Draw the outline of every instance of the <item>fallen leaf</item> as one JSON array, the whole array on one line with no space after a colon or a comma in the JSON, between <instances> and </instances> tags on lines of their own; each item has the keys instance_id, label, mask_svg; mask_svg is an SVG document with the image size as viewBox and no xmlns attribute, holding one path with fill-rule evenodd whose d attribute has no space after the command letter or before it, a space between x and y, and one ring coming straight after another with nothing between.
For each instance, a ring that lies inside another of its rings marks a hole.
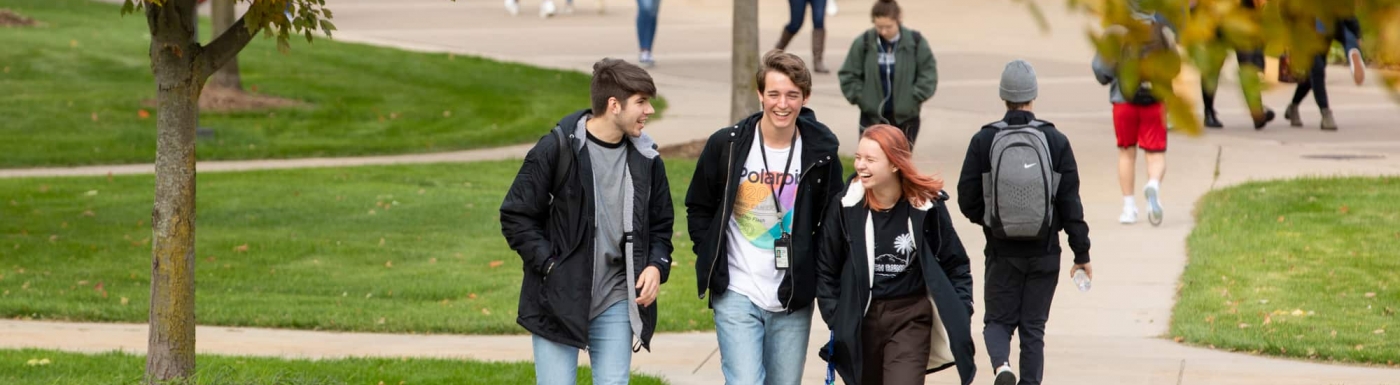
<instances>
[{"instance_id":1,"label":"fallen leaf","mask_svg":"<svg viewBox=\"0 0 1400 385\"><path fill-rule=\"evenodd\" d=\"M86 196L95 196L99 194L98 190L90 190L85 193Z\"/></svg>"},{"instance_id":2,"label":"fallen leaf","mask_svg":"<svg viewBox=\"0 0 1400 385\"><path fill-rule=\"evenodd\" d=\"M1237 326L1241 329L1245 329L1250 327L1251 326L1247 323L1241 323Z\"/></svg>"},{"instance_id":3,"label":"fallen leaf","mask_svg":"<svg viewBox=\"0 0 1400 385\"><path fill-rule=\"evenodd\" d=\"M1337 336L1337 332L1336 330L1332 330L1330 333L1330 337L1333 338L1334 338Z\"/></svg>"},{"instance_id":4,"label":"fallen leaf","mask_svg":"<svg viewBox=\"0 0 1400 385\"><path fill-rule=\"evenodd\" d=\"M482 308L481 311L484 315L490 315L491 313L489 309L487 308Z\"/></svg>"},{"instance_id":5,"label":"fallen leaf","mask_svg":"<svg viewBox=\"0 0 1400 385\"><path fill-rule=\"evenodd\" d=\"M138 111L138 117L141 119L147 119L150 117L150 113L146 110L145 109L141 109L139 110Z\"/></svg>"},{"instance_id":6,"label":"fallen leaf","mask_svg":"<svg viewBox=\"0 0 1400 385\"><path fill-rule=\"evenodd\" d=\"M1364 349L1364 345L1359 344L1354 347L1355 350L1360 351Z\"/></svg>"},{"instance_id":7,"label":"fallen leaf","mask_svg":"<svg viewBox=\"0 0 1400 385\"><path fill-rule=\"evenodd\" d=\"M81 215L85 217L95 217L95 213L91 210L85 210Z\"/></svg>"},{"instance_id":8,"label":"fallen leaf","mask_svg":"<svg viewBox=\"0 0 1400 385\"><path fill-rule=\"evenodd\" d=\"M1285 221L1285 216L1279 216L1277 220L1277 222L1281 223Z\"/></svg>"},{"instance_id":9,"label":"fallen leaf","mask_svg":"<svg viewBox=\"0 0 1400 385\"><path fill-rule=\"evenodd\" d=\"M58 239L58 235L51 235L49 238L49 242L54 242Z\"/></svg>"},{"instance_id":10,"label":"fallen leaf","mask_svg":"<svg viewBox=\"0 0 1400 385\"><path fill-rule=\"evenodd\" d=\"M78 48L79 43L77 40L70 40L70 47L76 48L77 46Z\"/></svg>"},{"instance_id":11,"label":"fallen leaf","mask_svg":"<svg viewBox=\"0 0 1400 385\"><path fill-rule=\"evenodd\" d=\"M1373 334L1378 334L1376 335L1384 334L1386 330L1382 329L1378 329L1374 331L1373 330Z\"/></svg>"},{"instance_id":12,"label":"fallen leaf","mask_svg":"<svg viewBox=\"0 0 1400 385\"><path fill-rule=\"evenodd\" d=\"M382 317L376 321L376 323L381 325L386 323L386 318Z\"/></svg>"},{"instance_id":13,"label":"fallen leaf","mask_svg":"<svg viewBox=\"0 0 1400 385\"><path fill-rule=\"evenodd\" d=\"M371 210L368 211L368 215L376 215L376 210L371 209Z\"/></svg>"},{"instance_id":14,"label":"fallen leaf","mask_svg":"<svg viewBox=\"0 0 1400 385\"><path fill-rule=\"evenodd\" d=\"M378 246L384 246L386 241L385 238L381 237L381 238L379 241Z\"/></svg>"},{"instance_id":15,"label":"fallen leaf","mask_svg":"<svg viewBox=\"0 0 1400 385\"><path fill-rule=\"evenodd\" d=\"M249 248L248 244L245 244L237 246L233 249L233 251L238 252L246 252L250 249Z\"/></svg>"},{"instance_id":16,"label":"fallen leaf","mask_svg":"<svg viewBox=\"0 0 1400 385\"><path fill-rule=\"evenodd\" d=\"M80 280L77 284L79 285L86 286L89 282L90 281L84 280ZM4 277L2 276L0 276L0 277Z\"/></svg>"},{"instance_id":17,"label":"fallen leaf","mask_svg":"<svg viewBox=\"0 0 1400 385\"><path fill-rule=\"evenodd\" d=\"M397 112L391 112L389 118L390 120L396 119L399 117L399 113Z\"/></svg>"},{"instance_id":18,"label":"fallen leaf","mask_svg":"<svg viewBox=\"0 0 1400 385\"><path fill-rule=\"evenodd\" d=\"M1367 298L1374 298L1376 295L1376 293L1372 292L1368 292L1363 295Z\"/></svg>"},{"instance_id":19,"label":"fallen leaf","mask_svg":"<svg viewBox=\"0 0 1400 385\"><path fill-rule=\"evenodd\" d=\"M392 268L393 266L391 259L390 261L385 261L385 267L388 268Z\"/></svg>"},{"instance_id":20,"label":"fallen leaf","mask_svg":"<svg viewBox=\"0 0 1400 385\"><path fill-rule=\"evenodd\" d=\"M91 120L94 122L98 122L99 120L98 114L96 112L92 112L91 115Z\"/></svg>"},{"instance_id":21,"label":"fallen leaf","mask_svg":"<svg viewBox=\"0 0 1400 385\"><path fill-rule=\"evenodd\" d=\"M503 261L499 260L494 260L496 261L492 261L489 263L489 267L494 268L496 268L503 265L504 263Z\"/></svg>"},{"instance_id":22,"label":"fallen leaf","mask_svg":"<svg viewBox=\"0 0 1400 385\"><path fill-rule=\"evenodd\" d=\"M421 195L425 193L425 189L420 189L416 192L420 195Z\"/></svg>"},{"instance_id":23,"label":"fallen leaf","mask_svg":"<svg viewBox=\"0 0 1400 385\"><path fill-rule=\"evenodd\" d=\"M477 298L477 294L475 293L470 293L468 297L470 299L475 299Z\"/></svg>"},{"instance_id":24,"label":"fallen leaf","mask_svg":"<svg viewBox=\"0 0 1400 385\"><path fill-rule=\"evenodd\" d=\"M436 264L437 262L437 258L430 258L429 264Z\"/></svg>"},{"instance_id":25,"label":"fallen leaf","mask_svg":"<svg viewBox=\"0 0 1400 385\"><path fill-rule=\"evenodd\" d=\"M1264 319L1262 323L1264 325L1268 325L1272 323L1271 316L1271 315L1266 314Z\"/></svg>"},{"instance_id":26,"label":"fallen leaf","mask_svg":"<svg viewBox=\"0 0 1400 385\"><path fill-rule=\"evenodd\" d=\"M443 113L443 117L451 117L452 114L450 110L445 110Z\"/></svg>"},{"instance_id":27,"label":"fallen leaf","mask_svg":"<svg viewBox=\"0 0 1400 385\"><path fill-rule=\"evenodd\" d=\"M1339 208L1339 212L1342 214L1348 214L1349 212L1349 208L1347 205L1343 205Z\"/></svg>"},{"instance_id":28,"label":"fallen leaf","mask_svg":"<svg viewBox=\"0 0 1400 385\"><path fill-rule=\"evenodd\" d=\"M1173 341L1179 343L1183 341L1184 339L1184 338L1180 336L1177 336L1173 338Z\"/></svg>"},{"instance_id":29,"label":"fallen leaf","mask_svg":"<svg viewBox=\"0 0 1400 385\"><path fill-rule=\"evenodd\" d=\"M4 68L3 66L3 73L8 73L10 72L10 68L9 66L5 66Z\"/></svg>"},{"instance_id":30,"label":"fallen leaf","mask_svg":"<svg viewBox=\"0 0 1400 385\"><path fill-rule=\"evenodd\" d=\"M1266 304L1270 301L1266 299L1263 299L1258 302L1261 304Z\"/></svg>"},{"instance_id":31,"label":"fallen leaf","mask_svg":"<svg viewBox=\"0 0 1400 385\"><path fill-rule=\"evenodd\" d=\"M366 299L371 298L373 294L371 293L367 293L365 297Z\"/></svg>"},{"instance_id":32,"label":"fallen leaf","mask_svg":"<svg viewBox=\"0 0 1400 385\"><path fill-rule=\"evenodd\" d=\"M126 297L121 297L120 299L121 305L126 306L129 304L129 299Z\"/></svg>"},{"instance_id":33,"label":"fallen leaf","mask_svg":"<svg viewBox=\"0 0 1400 385\"><path fill-rule=\"evenodd\" d=\"M1303 316L1305 313L1299 309L1294 309L1290 314L1294 316Z\"/></svg>"}]
</instances>

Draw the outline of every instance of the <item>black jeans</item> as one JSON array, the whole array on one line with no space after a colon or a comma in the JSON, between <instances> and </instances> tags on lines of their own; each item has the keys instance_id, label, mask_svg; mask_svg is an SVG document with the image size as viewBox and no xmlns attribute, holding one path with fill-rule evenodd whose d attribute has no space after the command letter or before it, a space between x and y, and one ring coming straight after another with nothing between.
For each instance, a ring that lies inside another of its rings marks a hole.
<instances>
[{"instance_id":1,"label":"black jeans","mask_svg":"<svg viewBox=\"0 0 1400 385\"><path fill-rule=\"evenodd\" d=\"M1304 98L1308 95L1309 91L1313 92L1316 103L1319 108L1326 109L1330 107L1326 86L1326 53L1315 56L1307 79L1300 79L1291 103L1296 105L1301 103Z\"/></svg>"},{"instance_id":2,"label":"black jeans","mask_svg":"<svg viewBox=\"0 0 1400 385\"><path fill-rule=\"evenodd\" d=\"M1060 255L1052 255L1035 258L1001 258L988 255L984 280L985 290L984 341L994 369L1009 363L1010 341L1017 329L1021 332L1020 341L1019 385L1037 385L1041 383L1044 365L1044 341L1045 329L1058 280Z\"/></svg>"}]
</instances>

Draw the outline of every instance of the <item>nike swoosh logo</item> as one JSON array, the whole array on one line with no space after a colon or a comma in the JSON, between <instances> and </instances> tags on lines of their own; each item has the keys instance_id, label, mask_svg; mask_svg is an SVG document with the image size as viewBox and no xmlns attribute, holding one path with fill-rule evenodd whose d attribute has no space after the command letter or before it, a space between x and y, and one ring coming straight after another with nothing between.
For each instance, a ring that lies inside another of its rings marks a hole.
<instances>
[{"instance_id":1,"label":"nike swoosh logo","mask_svg":"<svg viewBox=\"0 0 1400 385\"><path fill-rule=\"evenodd\" d=\"M1032 164L1027 164L1023 165L1023 168L1027 168L1026 169L1030 168L1034 166L1039 163L1030 163Z\"/></svg>"}]
</instances>

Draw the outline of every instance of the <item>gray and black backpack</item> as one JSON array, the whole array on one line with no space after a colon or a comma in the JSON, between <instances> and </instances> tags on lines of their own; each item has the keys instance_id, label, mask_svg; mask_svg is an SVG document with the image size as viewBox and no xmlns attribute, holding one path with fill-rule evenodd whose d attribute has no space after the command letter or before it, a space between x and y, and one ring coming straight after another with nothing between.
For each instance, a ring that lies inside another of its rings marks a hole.
<instances>
[{"instance_id":1,"label":"gray and black backpack","mask_svg":"<svg viewBox=\"0 0 1400 385\"><path fill-rule=\"evenodd\" d=\"M998 238L1012 240L1033 240L1044 239L1050 236L1055 198L1061 175L1053 171L1046 135L1040 128L1044 123L1036 120L1024 125L1013 125L1002 121L988 126L997 129L990 150L991 171L983 174L984 199L986 206L984 222Z\"/></svg>"}]
</instances>

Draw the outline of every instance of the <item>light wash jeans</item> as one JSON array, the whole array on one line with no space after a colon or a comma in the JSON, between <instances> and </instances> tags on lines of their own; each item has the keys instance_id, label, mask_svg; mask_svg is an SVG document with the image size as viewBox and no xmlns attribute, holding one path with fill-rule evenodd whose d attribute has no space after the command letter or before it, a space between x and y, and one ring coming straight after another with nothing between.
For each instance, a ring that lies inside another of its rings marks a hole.
<instances>
[{"instance_id":1,"label":"light wash jeans","mask_svg":"<svg viewBox=\"0 0 1400 385\"><path fill-rule=\"evenodd\" d=\"M730 290L716 299L713 305L716 327L722 362L722 371L726 379L726 385L799 385L806 357L812 318L812 305L790 314L784 312L776 313L769 312L754 305L748 297Z\"/></svg>"},{"instance_id":2,"label":"light wash jeans","mask_svg":"<svg viewBox=\"0 0 1400 385\"><path fill-rule=\"evenodd\" d=\"M589 323L589 353L594 385L623 385L628 384L630 373L630 364L632 353L632 333L628 313L629 301L623 300L614 304ZM579 349L568 345L556 343L536 335L532 336L536 378L537 385L572 385L576 383Z\"/></svg>"}]
</instances>

